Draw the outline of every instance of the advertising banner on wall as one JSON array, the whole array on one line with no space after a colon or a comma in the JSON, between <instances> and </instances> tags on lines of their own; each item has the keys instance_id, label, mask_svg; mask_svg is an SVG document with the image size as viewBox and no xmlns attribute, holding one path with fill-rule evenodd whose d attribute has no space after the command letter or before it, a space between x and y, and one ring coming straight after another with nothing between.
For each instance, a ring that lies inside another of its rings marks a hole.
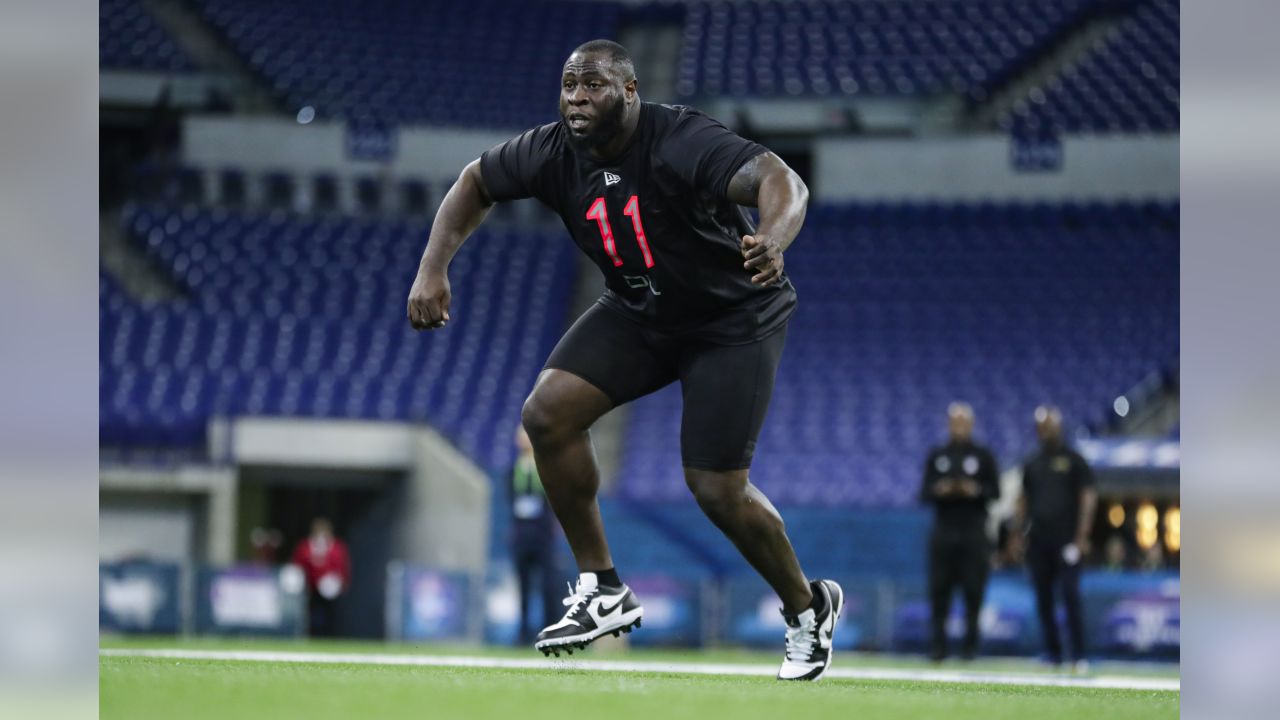
<instances>
[{"instance_id":1,"label":"advertising banner on wall","mask_svg":"<svg viewBox=\"0 0 1280 720\"><path fill-rule=\"evenodd\" d=\"M1135 574L1099 573L1085 578L1084 590L1086 621L1090 630L1090 642L1097 651L1112 657L1177 660L1180 655L1180 577L1176 574Z\"/></svg>"},{"instance_id":2,"label":"advertising banner on wall","mask_svg":"<svg viewBox=\"0 0 1280 720\"><path fill-rule=\"evenodd\" d=\"M182 629L180 601L181 568L175 563L136 561L100 564L99 581L99 629L105 632L151 634L175 634Z\"/></svg>"},{"instance_id":3,"label":"advertising banner on wall","mask_svg":"<svg viewBox=\"0 0 1280 720\"><path fill-rule=\"evenodd\" d=\"M989 580L979 618L982 653L1001 655L1027 654L1033 652L1034 638L1038 637L1034 597L1027 583L1021 578L997 576ZM924 653L930 648L931 612L925 588L922 584L899 585L896 592L892 649L899 652ZM964 607L958 591L954 595L946 623L946 633L952 652L958 652L965 632Z\"/></svg>"},{"instance_id":4,"label":"advertising banner on wall","mask_svg":"<svg viewBox=\"0 0 1280 720\"><path fill-rule=\"evenodd\" d=\"M1086 636L1085 655L1138 659L1177 659L1180 646L1180 582L1177 573L1113 573L1100 571L1085 573L1081 584ZM983 654L1041 654L1043 648L1034 594L1027 579L1019 573L1007 573L991 578L980 615ZM922 586L910 589L900 588L894 618L892 647L895 651L923 653L929 646L929 606ZM964 633L963 606L957 593L951 606L946 626L948 639L957 650ZM1069 643L1064 609L1058 602L1056 619L1063 644Z\"/></svg>"},{"instance_id":5,"label":"advertising banner on wall","mask_svg":"<svg viewBox=\"0 0 1280 720\"><path fill-rule=\"evenodd\" d=\"M724 620L726 624L723 636L730 643L767 647L776 647L785 635L785 624L780 611L780 602L775 592L758 578L734 578L726 582ZM882 582L864 579L836 578L845 593L845 605L838 622L833 642L836 649L860 649L874 646L878 641L878 617L881 610Z\"/></svg>"},{"instance_id":6,"label":"advertising banner on wall","mask_svg":"<svg viewBox=\"0 0 1280 720\"><path fill-rule=\"evenodd\" d=\"M202 568L198 573L196 599L196 629L198 633L217 634L284 636L300 636L305 634L307 623L305 581L301 570L294 565L280 567L248 566Z\"/></svg>"},{"instance_id":7,"label":"advertising banner on wall","mask_svg":"<svg viewBox=\"0 0 1280 720\"><path fill-rule=\"evenodd\" d=\"M629 635L630 644L637 646L698 646L704 643L704 629L705 595L702 585L694 581L659 575L629 577L626 581L642 604L644 609L641 632L634 632Z\"/></svg>"},{"instance_id":8,"label":"advertising banner on wall","mask_svg":"<svg viewBox=\"0 0 1280 720\"><path fill-rule=\"evenodd\" d=\"M520 595L517 577L509 562L491 563L485 579L484 602L484 627L483 636L486 643L505 645L517 644L519 637L520 607ZM543 618L541 598L534 597L531 602L530 614L532 618ZM536 619L530 622L535 625L541 625Z\"/></svg>"},{"instance_id":9,"label":"advertising banner on wall","mask_svg":"<svg viewBox=\"0 0 1280 720\"><path fill-rule=\"evenodd\" d=\"M394 562L388 565L387 610L387 638L417 641L470 639L476 635L483 619L476 603L471 603L472 579L465 573L431 569Z\"/></svg>"}]
</instances>

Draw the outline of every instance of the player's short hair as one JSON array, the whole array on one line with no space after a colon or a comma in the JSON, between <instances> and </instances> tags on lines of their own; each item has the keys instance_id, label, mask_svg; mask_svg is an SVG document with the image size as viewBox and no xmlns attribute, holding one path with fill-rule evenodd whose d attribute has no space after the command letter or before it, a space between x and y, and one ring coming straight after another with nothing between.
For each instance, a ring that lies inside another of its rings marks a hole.
<instances>
[{"instance_id":1,"label":"player's short hair","mask_svg":"<svg viewBox=\"0 0 1280 720\"><path fill-rule=\"evenodd\" d=\"M635 73L633 61L625 47L618 43L607 39L595 39L583 43L573 50L573 54L581 53L602 54L606 56L611 66L616 69L624 82L635 80Z\"/></svg>"}]
</instances>

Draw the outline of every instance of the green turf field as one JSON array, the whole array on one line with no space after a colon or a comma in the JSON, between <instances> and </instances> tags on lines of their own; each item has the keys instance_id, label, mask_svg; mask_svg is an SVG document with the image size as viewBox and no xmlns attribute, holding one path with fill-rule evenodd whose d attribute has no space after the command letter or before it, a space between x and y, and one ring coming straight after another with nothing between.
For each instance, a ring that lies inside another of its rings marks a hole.
<instances>
[{"instance_id":1,"label":"green turf field","mask_svg":"<svg viewBox=\"0 0 1280 720\"><path fill-rule=\"evenodd\" d=\"M944 718L948 720L1015 718L1025 720L1140 718L1147 720L1178 717L1180 694L1172 692L916 681L825 679L818 683L783 684L766 677L697 676L652 672L607 672L578 669L569 663L554 669L423 667L360 663L276 662L105 656L100 658L100 709L102 718L391 718L563 718L586 712L592 717L655 720L730 718L740 720L814 717L813 712L831 712L835 718ZM392 645L383 644L222 641L177 642L155 640L103 641L102 647L128 651L135 648L298 650L359 654L468 655L481 658L529 658L529 652ZM702 653L636 650L624 654L588 653L588 657L650 661L770 663L777 658L750 652ZM876 656L837 656L837 667L892 667L892 659ZM1009 668L1014 661L995 661L976 666L984 671ZM1177 670L1155 668L1147 675L1164 675ZM910 666L912 659L897 659L900 666Z\"/></svg>"}]
</instances>

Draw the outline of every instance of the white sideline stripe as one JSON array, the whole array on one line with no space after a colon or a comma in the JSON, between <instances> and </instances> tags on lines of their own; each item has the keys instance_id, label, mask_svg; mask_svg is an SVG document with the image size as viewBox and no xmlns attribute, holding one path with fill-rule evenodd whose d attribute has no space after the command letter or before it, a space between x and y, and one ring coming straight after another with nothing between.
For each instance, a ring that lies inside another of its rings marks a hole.
<instances>
[{"instance_id":1,"label":"white sideline stripe","mask_svg":"<svg viewBox=\"0 0 1280 720\"><path fill-rule=\"evenodd\" d=\"M275 651L234 651L179 649L100 649L100 657L139 657L184 660L208 660L297 663L357 664L376 665L547 670L565 669L613 672L656 672L703 675L776 676L776 668L764 665L596 660L564 660L382 654ZM872 668L837 668L827 670L825 677L864 680L891 680L956 683L985 683L1011 685L1173 691L1180 691L1180 679L1110 676L1078 677L1042 674Z\"/></svg>"}]
</instances>

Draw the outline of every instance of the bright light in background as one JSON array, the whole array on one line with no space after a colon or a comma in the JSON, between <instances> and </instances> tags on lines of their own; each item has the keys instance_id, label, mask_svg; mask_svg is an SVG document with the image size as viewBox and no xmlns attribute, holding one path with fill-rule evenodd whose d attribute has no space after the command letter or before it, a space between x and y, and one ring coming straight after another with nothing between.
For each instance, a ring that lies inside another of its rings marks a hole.
<instances>
[{"instance_id":1,"label":"bright light in background","mask_svg":"<svg viewBox=\"0 0 1280 720\"><path fill-rule=\"evenodd\" d=\"M1113 408L1116 414L1121 417L1126 417L1130 409L1130 404L1126 396L1122 395L1114 399Z\"/></svg>"},{"instance_id":2,"label":"bright light in background","mask_svg":"<svg viewBox=\"0 0 1280 720\"><path fill-rule=\"evenodd\" d=\"M1164 518L1165 533L1164 542L1166 548L1171 552L1180 552L1180 508L1176 507L1171 507L1166 510Z\"/></svg>"},{"instance_id":3,"label":"bright light in background","mask_svg":"<svg viewBox=\"0 0 1280 720\"><path fill-rule=\"evenodd\" d=\"M1115 503L1109 508L1107 517L1111 526L1115 528L1119 528L1123 525L1125 518L1125 511L1121 503Z\"/></svg>"},{"instance_id":4,"label":"bright light in background","mask_svg":"<svg viewBox=\"0 0 1280 720\"><path fill-rule=\"evenodd\" d=\"M314 107L307 105L309 106L303 106L298 112L296 118L297 122L303 125L308 124L314 120L316 113Z\"/></svg>"},{"instance_id":5,"label":"bright light in background","mask_svg":"<svg viewBox=\"0 0 1280 720\"><path fill-rule=\"evenodd\" d=\"M1137 510L1135 515L1136 525L1136 539L1139 547L1145 550L1150 548L1158 541L1158 532L1159 514L1154 505L1145 501Z\"/></svg>"}]
</instances>

